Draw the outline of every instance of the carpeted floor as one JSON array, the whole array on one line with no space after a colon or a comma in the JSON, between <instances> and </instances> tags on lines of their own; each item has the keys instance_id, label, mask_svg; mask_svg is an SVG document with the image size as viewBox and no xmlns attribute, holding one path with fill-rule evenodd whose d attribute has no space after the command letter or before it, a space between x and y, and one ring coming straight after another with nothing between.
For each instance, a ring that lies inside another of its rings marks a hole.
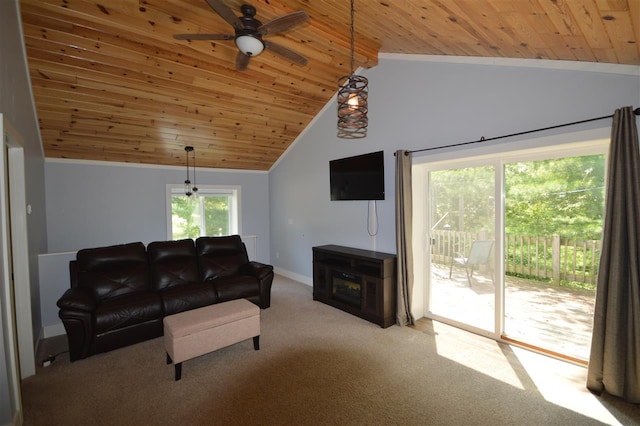
<instances>
[{"instance_id":1,"label":"carpeted floor","mask_svg":"<svg viewBox=\"0 0 640 426\"><path fill-rule=\"evenodd\" d=\"M25 380L22 384L25 425L325 425L449 424L454 425L542 425L637 424L640 420L640 408L609 396L595 397L584 388L585 368L505 345L437 323L423 331L395 326L385 329L313 300L311 287L276 275L272 295L272 307L261 312L261 349L254 352L251 339L184 363L181 381L173 381L173 366L165 364L165 355L161 338L71 363L61 354L49 368L38 368L37 375Z\"/></svg>"}]
</instances>

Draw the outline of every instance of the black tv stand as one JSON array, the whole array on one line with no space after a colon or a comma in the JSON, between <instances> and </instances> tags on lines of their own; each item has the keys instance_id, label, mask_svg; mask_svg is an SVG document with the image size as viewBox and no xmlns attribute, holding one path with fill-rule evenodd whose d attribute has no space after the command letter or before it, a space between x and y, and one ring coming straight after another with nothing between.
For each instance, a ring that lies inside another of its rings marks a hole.
<instances>
[{"instance_id":1,"label":"black tv stand","mask_svg":"<svg viewBox=\"0 0 640 426\"><path fill-rule=\"evenodd\" d=\"M313 299L327 304L377 324L384 328L391 326L396 323L396 255L366 250L333 245L313 247Z\"/></svg>"}]
</instances>

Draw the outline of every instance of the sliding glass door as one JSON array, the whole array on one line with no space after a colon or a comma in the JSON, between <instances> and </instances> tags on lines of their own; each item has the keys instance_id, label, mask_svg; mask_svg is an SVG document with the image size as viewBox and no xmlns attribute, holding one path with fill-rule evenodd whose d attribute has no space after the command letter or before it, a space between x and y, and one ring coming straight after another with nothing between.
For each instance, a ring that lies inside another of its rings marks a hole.
<instances>
[{"instance_id":1,"label":"sliding glass door","mask_svg":"<svg viewBox=\"0 0 640 426\"><path fill-rule=\"evenodd\" d=\"M487 331L494 331L495 304L494 259L493 253L495 237L494 227L495 219L495 171L493 166L488 166L453 168L431 172L429 177L432 250L431 255L431 309L434 314Z\"/></svg>"},{"instance_id":2,"label":"sliding glass door","mask_svg":"<svg viewBox=\"0 0 640 426\"><path fill-rule=\"evenodd\" d=\"M506 163L504 168L505 192L505 309L504 336L519 341L576 359L587 359L589 354L596 282L603 222L604 202L605 156L601 155L575 156L534 161Z\"/></svg>"},{"instance_id":3,"label":"sliding glass door","mask_svg":"<svg viewBox=\"0 0 640 426\"><path fill-rule=\"evenodd\" d=\"M604 206L605 146L601 143L555 152L521 153L488 157L483 162L477 159L427 164L419 175L424 177L427 250L425 306L426 316L497 338L513 341L576 360L586 360L589 354Z\"/></svg>"}]
</instances>

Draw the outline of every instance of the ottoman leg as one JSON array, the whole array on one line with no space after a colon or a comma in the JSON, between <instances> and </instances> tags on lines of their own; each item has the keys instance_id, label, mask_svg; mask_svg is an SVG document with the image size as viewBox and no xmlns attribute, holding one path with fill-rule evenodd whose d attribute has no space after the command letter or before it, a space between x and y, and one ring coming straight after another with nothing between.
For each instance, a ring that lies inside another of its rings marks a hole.
<instances>
[{"instance_id":1,"label":"ottoman leg","mask_svg":"<svg viewBox=\"0 0 640 426\"><path fill-rule=\"evenodd\" d=\"M170 356L167 352L166 357L166 363L167 365L172 363L172 361Z\"/></svg>"},{"instance_id":2,"label":"ottoman leg","mask_svg":"<svg viewBox=\"0 0 640 426\"><path fill-rule=\"evenodd\" d=\"M253 337L253 342L254 348L255 350L259 350L259 339L260 335Z\"/></svg>"},{"instance_id":3,"label":"ottoman leg","mask_svg":"<svg viewBox=\"0 0 640 426\"><path fill-rule=\"evenodd\" d=\"M175 365L175 381L177 381L181 379L181 377L182 363L178 363L176 364Z\"/></svg>"}]
</instances>

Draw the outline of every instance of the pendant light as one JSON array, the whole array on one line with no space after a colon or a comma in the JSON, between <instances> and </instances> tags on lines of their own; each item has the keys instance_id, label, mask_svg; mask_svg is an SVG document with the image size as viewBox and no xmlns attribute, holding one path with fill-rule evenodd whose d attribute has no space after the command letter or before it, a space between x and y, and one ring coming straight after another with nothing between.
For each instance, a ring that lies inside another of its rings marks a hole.
<instances>
[{"instance_id":1,"label":"pendant light","mask_svg":"<svg viewBox=\"0 0 640 426\"><path fill-rule=\"evenodd\" d=\"M186 162L187 176L185 182L184 180L184 184L185 196L189 197L194 194L197 193L198 189L196 185L195 157L195 149L191 146L185 146L186 158ZM193 159L193 186L190 179L189 166L189 154L192 153Z\"/></svg>"},{"instance_id":2,"label":"pendant light","mask_svg":"<svg viewBox=\"0 0 640 426\"><path fill-rule=\"evenodd\" d=\"M338 102L338 137L346 139L354 139L366 137L368 122L367 114L368 110L367 102L368 96L368 81L365 77L354 74L354 0L351 0L351 24L350 28L351 42L351 75L347 76L341 77L339 81Z\"/></svg>"}]
</instances>

